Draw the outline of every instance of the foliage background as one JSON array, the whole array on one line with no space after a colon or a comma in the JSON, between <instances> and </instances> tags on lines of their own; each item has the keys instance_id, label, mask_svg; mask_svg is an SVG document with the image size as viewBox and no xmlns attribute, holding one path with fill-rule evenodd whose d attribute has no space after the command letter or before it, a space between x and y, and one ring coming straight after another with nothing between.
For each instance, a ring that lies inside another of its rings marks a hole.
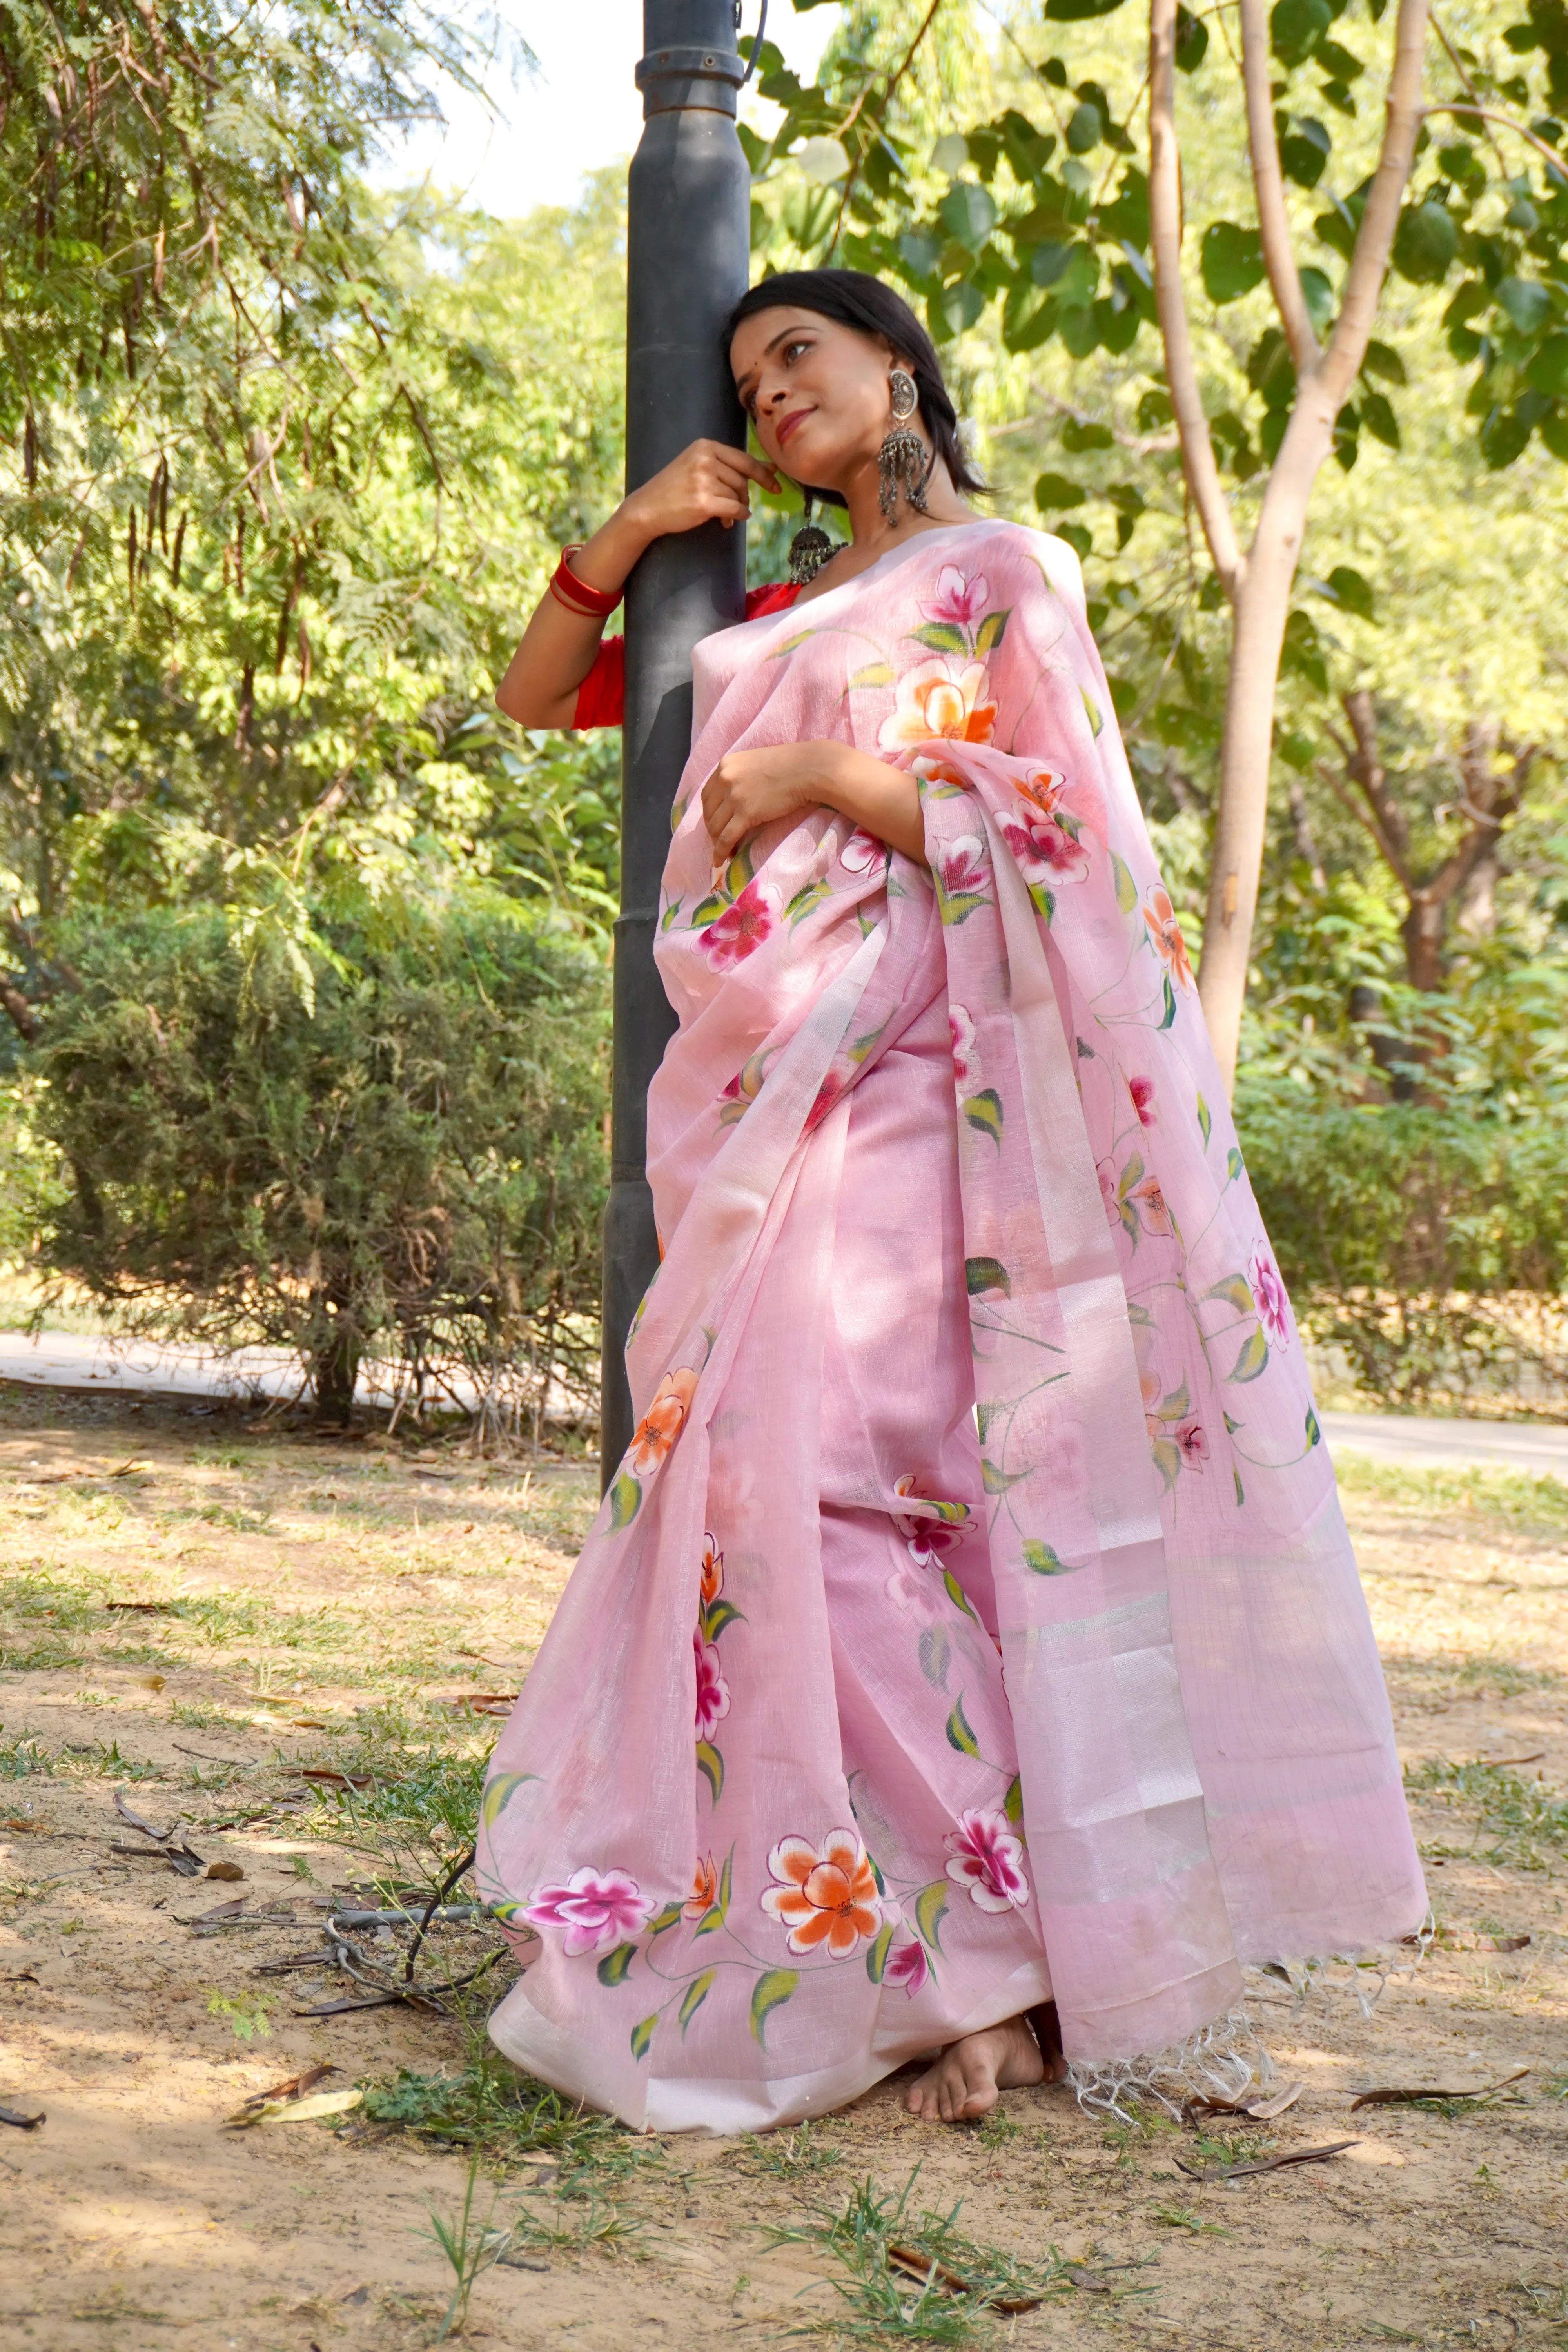
<instances>
[{"instance_id":1,"label":"foliage background","mask_svg":"<svg viewBox=\"0 0 1568 2352\"><path fill-rule=\"evenodd\" d=\"M617 879L618 740L523 734L494 714L490 688L561 541L587 534L616 496L621 458L621 178L602 173L578 205L506 223L364 184L369 122L395 121L470 66L458 34L390 3L386 11L302 8L288 20L183 19L222 106L155 56L156 10L139 62L170 82L158 131L104 90L120 18L87 9L71 85L44 13L8 15L0 388L0 961L37 1034L0 1028L0 1248L111 1289L127 1260L88 1251L52 1057L113 980L119 1029L173 982L169 944L195 916L205 969L252 972L275 1024L331 1027L375 955L428 960L454 1036L468 985L442 941L502 919L571 973L572 1016L541 1037L530 1084L574 1108L557 1139L576 1191L553 1298L580 1320L593 1307L588 1230L602 1180L603 980ZM1261 1195L1305 1316L1368 1392L1409 1403L1568 1393L1555 1321L1565 1081L1568 469L1538 432L1504 464L1475 387L1510 365L1503 314L1451 317L1455 286L1394 275L1376 331L1384 357L1315 499L1279 711L1273 813L1237 1107ZM946 0L917 44L927 5L846 6L810 92L766 56L749 127L757 268L839 254L897 277L934 323L1000 511L1064 530L1083 554L1094 616L1157 843L1189 925L1198 929L1224 685L1221 601L1186 506L1138 255L1140 16ZM1192 304L1207 408L1222 428L1232 498L1245 514L1269 420L1263 292L1209 294L1203 230L1243 208L1244 118L1221 13L1202 69L1181 78ZM1491 155L1477 196L1444 129L1416 173L1459 221L1461 282L1485 278L1488 238L1548 285L1548 335L1568 299L1510 208L1559 202L1542 159ZM1290 198L1303 248L1337 272L1334 228L1373 152L1375 108L1339 108L1321 61L1284 75L1292 123L1331 118L1331 153ZM1476 777L1518 800L1447 905L1437 986L1415 987L1404 934L1410 893L1463 846ZM1509 49L1503 14L1462 0L1442 25L1469 72L1551 99L1552 56ZM1406 824L1404 884L1371 830L1344 698L1371 696L1385 787ZM1041 188L1079 185L1100 206L1049 288L1037 286ZM142 1266L137 1309L189 1318L214 1292ZM1374 71L1389 26L1357 0L1332 37ZM770 514L753 530L753 575L777 576L788 520ZM100 169L72 140L96 58ZM1060 324L1075 282L1100 322L1091 343ZM50 220L35 202L41 154L53 175Z\"/></svg>"}]
</instances>

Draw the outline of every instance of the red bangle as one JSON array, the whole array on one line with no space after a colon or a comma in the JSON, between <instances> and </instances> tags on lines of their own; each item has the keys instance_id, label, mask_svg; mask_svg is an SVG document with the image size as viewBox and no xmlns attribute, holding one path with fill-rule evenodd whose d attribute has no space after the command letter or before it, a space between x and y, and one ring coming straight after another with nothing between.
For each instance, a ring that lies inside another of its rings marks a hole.
<instances>
[{"instance_id":1,"label":"red bangle","mask_svg":"<svg viewBox=\"0 0 1568 2352\"><path fill-rule=\"evenodd\" d=\"M606 618L614 613L622 601L623 590L619 588L613 592L596 590L584 582L570 568L569 557L581 551L581 543L574 543L563 549L549 584L550 592L568 609L584 617Z\"/></svg>"}]
</instances>

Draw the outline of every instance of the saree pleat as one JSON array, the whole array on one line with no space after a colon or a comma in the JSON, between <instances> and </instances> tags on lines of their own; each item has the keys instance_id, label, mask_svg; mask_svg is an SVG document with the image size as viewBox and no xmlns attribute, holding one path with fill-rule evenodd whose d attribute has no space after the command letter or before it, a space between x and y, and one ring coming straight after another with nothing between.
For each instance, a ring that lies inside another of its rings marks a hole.
<instances>
[{"instance_id":1,"label":"saree pleat","mask_svg":"<svg viewBox=\"0 0 1568 2352\"><path fill-rule=\"evenodd\" d=\"M1425 1911L1381 1674L1289 1308L1226 1113L1179 934L1133 794L1068 550L1010 525L933 531L812 605L730 630L698 649L694 752L678 800L658 955L680 1024L649 1100L650 1172L665 1255L627 1349L638 1426L491 1765L479 1837L480 1877L524 1964L490 2031L516 2061L565 2090L657 2128L753 2129L838 2105L905 2059L1054 1994L1080 2084L1212 2043L1241 1996L1243 1964L1356 1948L1408 1931ZM721 876L707 861L699 787L725 751L829 736L909 764L923 794L929 872L821 811L764 829Z\"/></svg>"}]
</instances>

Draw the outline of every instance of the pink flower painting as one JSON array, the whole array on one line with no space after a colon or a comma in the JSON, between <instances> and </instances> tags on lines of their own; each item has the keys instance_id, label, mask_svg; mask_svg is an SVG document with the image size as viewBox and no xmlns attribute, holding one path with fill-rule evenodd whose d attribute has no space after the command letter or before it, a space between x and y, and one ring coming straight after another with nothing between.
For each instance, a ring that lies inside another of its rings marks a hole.
<instances>
[{"instance_id":1,"label":"pink flower painting","mask_svg":"<svg viewBox=\"0 0 1568 2352\"><path fill-rule=\"evenodd\" d=\"M1131 1076L1127 1081L1133 1106L1143 1127L1149 1128L1159 1124L1155 1100L1155 1087L1153 1079L1146 1076Z\"/></svg>"},{"instance_id":2,"label":"pink flower painting","mask_svg":"<svg viewBox=\"0 0 1568 2352\"><path fill-rule=\"evenodd\" d=\"M1027 803L1017 813L999 816L999 828L1027 879L1043 881L1055 887L1085 881L1089 872L1089 856L1078 839L1055 815L1044 814Z\"/></svg>"},{"instance_id":3,"label":"pink flower painting","mask_svg":"<svg viewBox=\"0 0 1568 2352\"><path fill-rule=\"evenodd\" d=\"M974 1024L969 1013L963 1005L950 1001L949 1020L956 1086L961 1096L973 1090L979 1082L980 1062L976 1048Z\"/></svg>"},{"instance_id":4,"label":"pink flower painting","mask_svg":"<svg viewBox=\"0 0 1568 2352\"><path fill-rule=\"evenodd\" d=\"M566 1958L609 1949L639 1935L654 1907L642 1895L637 1882L622 1870L578 1869L564 1885L545 1885L535 1889L521 1914L537 1928L564 1928L563 1953Z\"/></svg>"},{"instance_id":5,"label":"pink flower painting","mask_svg":"<svg viewBox=\"0 0 1568 2352\"><path fill-rule=\"evenodd\" d=\"M967 630L973 627L987 610L991 592L984 572L967 576L955 566L946 565L940 570L931 600L921 604L920 609L927 620Z\"/></svg>"},{"instance_id":6,"label":"pink flower painting","mask_svg":"<svg viewBox=\"0 0 1568 2352\"><path fill-rule=\"evenodd\" d=\"M864 828L857 827L849 835L840 853L840 861L847 872L858 875L871 872L885 861L887 854L886 845Z\"/></svg>"},{"instance_id":7,"label":"pink flower painting","mask_svg":"<svg viewBox=\"0 0 1568 2352\"><path fill-rule=\"evenodd\" d=\"M1273 1344L1282 1349L1289 1344L1291 1330L1290 1311L1286 1289L1274 1260L1267 1250L1260 1245L1255 1252L1248 1268L1248 1279L1263 1328Z\"/></svg>"},{"instance_id":8,"label":"pink flower painting","mask_svg":"<svg viewBox=\"0 0 1568 2352\"><path fill-rule=\"evenodd\" d=\"M950 844L941 861L942 882L950 898L984 895L991 884L991 874L984 855L984 845L978 835L960 835Z\"/></svg>"},{"instance_id":9,"label":"pink flower painting","mask_svg":"<svg viewBox=\"0 0 1568 2352\"><path fill-rule=\"evenodd\" d=\"M1022 1866L1023 1846L1002 1811L971 1811L960 1814L957 1828L944 1837L944 1846L951 1857L946 1865L946 1876L956 1884L965 1885L975 1906L987 1912L1001 1913L1011 1907L1022 1907L1029 1898L1029 1886Z\"/></svg>"},{"instance_id":10,"label":"pink flower painting","mask_svg":"<svg viewBox=\"0 0 1568 2352\"><path fill-rule=\"evenodd\" d=\"M712 971L723 973L732 970L763 945L777 928L783 901L777 888L754 877L732 902L699 936L698 941Z\"/></svg>"},{"instance_id":11,"label":"pink flower painting","mask_svg":"<svg viewBox=\"0 0 1568 2352\"><path fill-rule=\"evenodd\" d=\"M1162 1187L1156 1175L1150 1173L1132 1188L1129 1198L1137 1204L1146 1232L1162 1238L1170 1238L1173 1234L1173 1226Z\"/></svg>"},{"instance_id":12,"label":"pink flower painting","mask_svg":"<svg viewBox=\"0 0 1568 2352\"><path fill-rule=\"evenodd\" d=\"M1184 1465L1190 1470L1201 1471L1210 1457L1209 1443L1205 1433L1200 1423L1193 1419L1179 1423L1174 1432L1174 1441L1180 1452Z\"/></svg>"},{"instance_id":13,"label":"pink flower painting","mask_svg":"<svg viewBox=\"0 0 1568 2352\"><path fill-rule=\"evenodd\" d=\"M698 1740L710 1741L719 1722L730 1712L731 1694L720 1666L717 1644L705 1642L700 1627L693 1635L696 1678L695 1726Z\"/></svg>"},{"instance_id":14,"label":"pink flower painting","mask_svg":"<svg viewBox=\"0 0 1568 2352\"><path fill-rule=\"evenodd\" d=\"M897 1946L890 1952L884 1970L883 1982L891 1985L902 1985L908 1997L912 1999L926 1983L929 1974L929 1966L924 1949L919 1941L911 1940Z\"/></svg>"}]
</instances>

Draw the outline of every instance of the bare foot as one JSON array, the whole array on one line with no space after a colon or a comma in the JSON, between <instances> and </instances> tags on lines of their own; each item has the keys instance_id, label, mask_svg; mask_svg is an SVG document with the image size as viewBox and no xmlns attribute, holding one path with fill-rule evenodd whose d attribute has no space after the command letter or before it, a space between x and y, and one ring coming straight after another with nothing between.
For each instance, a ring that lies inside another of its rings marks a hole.
<instances>
[{"instance_id":1,"label":"bare foot","mask_svg":"<svg viewBox=\"0 0 1568 2352\"><path fill-rule=\"evenodd\" d=\"M963 2038L944 2051L937 2061L907 2092L906 2108L924 2119L953 2122L976 2119L995 2105L1000 2090L1040 2084L1047 2074L1040 2048L1024 2018L1016 2018Z\"/></svg>"}]
</instances>

